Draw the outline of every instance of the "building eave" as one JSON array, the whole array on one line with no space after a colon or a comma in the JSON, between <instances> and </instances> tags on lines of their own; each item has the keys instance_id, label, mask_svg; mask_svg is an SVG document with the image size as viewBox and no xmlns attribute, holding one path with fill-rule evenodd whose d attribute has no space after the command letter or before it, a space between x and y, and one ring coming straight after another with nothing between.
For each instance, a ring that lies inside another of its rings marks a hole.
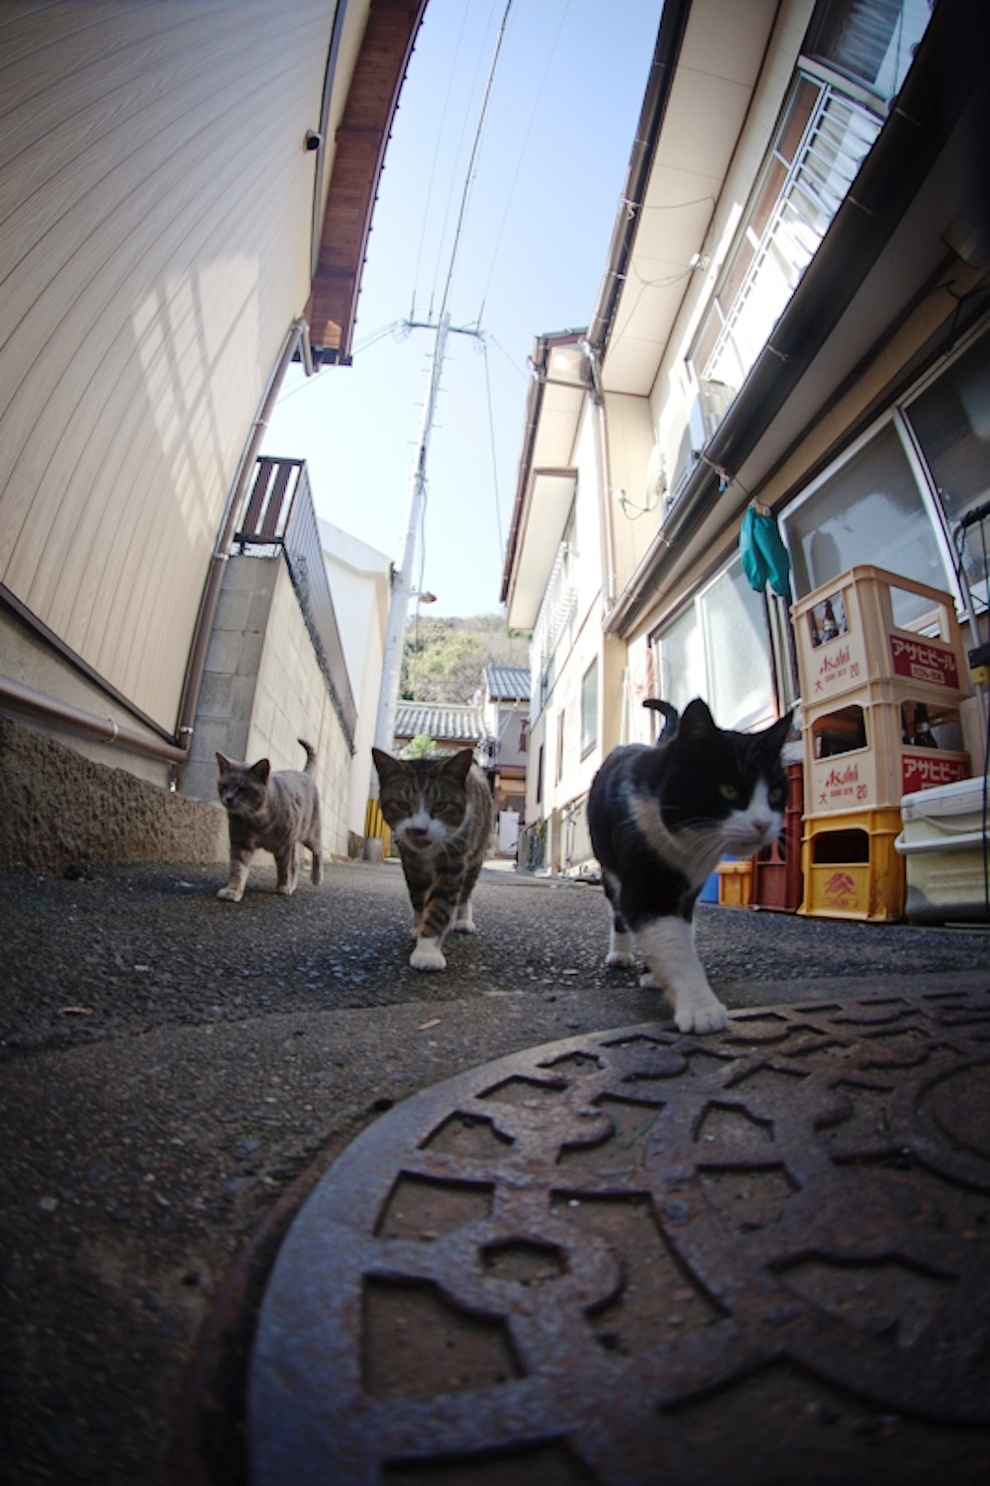
<instances>
[{"instance_id":1,"label":"building eave","mask_svg":"<svg viewBox=\"0 0 990 1486\"><path fill-rule=\"evenodd\" d=\"M371 0L367 22L335 141L335 148L307 314L314 355L322 363L346 363L350 360L359 293L373 213L386 150L401 89L427 0Z\"/></svg>"},{"instance_id":2,"label":"building eave","mask_svg":"<svg viewBox=\"0 0 990 1486\"><path fill-rule=\"evenodd\" d=\"M539 476L574 476L569 466L588 386L584 376L566 384L555 380L550 374L552 357L579 349L587 332L582 328L538 336L531 359L532 380L527 399L523 440L499 600L508 607L510 626L529 629L536 614L526 618L514 613L523 568L527 563L526 544L545 515L536 499ZM560 521L559 529L548 538L556 545L564 526ZM552 524L559 522L556 509L547 515Z\"/></svg>"}]
</instances>

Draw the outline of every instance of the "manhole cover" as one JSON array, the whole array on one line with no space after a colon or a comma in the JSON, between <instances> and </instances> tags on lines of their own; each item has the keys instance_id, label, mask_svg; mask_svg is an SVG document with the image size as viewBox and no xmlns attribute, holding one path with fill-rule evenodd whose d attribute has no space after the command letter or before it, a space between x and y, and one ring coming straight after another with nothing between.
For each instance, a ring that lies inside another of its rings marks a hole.
<instances>
[{"instance_id":1,"label":"manhole cover","mask_svg":"<svg viewBox=\"0 0 990 1486\"><path fill-rule=\"evenodd\" d=\"M251 1486L524 1486L845 1481L860 1462L873 1482L979 1478L990 1467L990 1135L990 994L958 993L737 1012L723 1035L695 1040L664 1022L572 1038L483 1066L416 1095L369 1127L326 1172L293 1224L275 1265L259 1318L249 1389Z\"/></svg>"}]
</instances>

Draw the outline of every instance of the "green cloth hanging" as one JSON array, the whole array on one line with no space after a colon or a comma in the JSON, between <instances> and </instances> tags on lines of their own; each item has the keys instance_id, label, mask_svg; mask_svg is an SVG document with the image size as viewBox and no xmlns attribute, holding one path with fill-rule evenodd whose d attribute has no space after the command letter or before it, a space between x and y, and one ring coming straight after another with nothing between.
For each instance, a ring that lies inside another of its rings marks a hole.
<instances>
[{"instance_id":1,"label":"green cloth hanging","mask_svg":"<svg viewBox=\"0 0 990 1486\"><path fill-rule=\"evenodd\" d=\"M739 538L739 548L744 573L752 589L762 593L768 581L774 593L783 598L790 598L790 559L779 533L775 519L770 514L762 514L751 505L744 513Z\"/></svg>"}]
</instances>

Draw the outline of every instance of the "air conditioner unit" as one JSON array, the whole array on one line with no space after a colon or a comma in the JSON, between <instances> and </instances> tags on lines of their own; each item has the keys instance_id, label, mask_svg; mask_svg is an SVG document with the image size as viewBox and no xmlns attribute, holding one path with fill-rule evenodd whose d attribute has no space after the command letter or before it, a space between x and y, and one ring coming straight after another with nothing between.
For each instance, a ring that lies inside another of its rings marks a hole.
<instances>
[{"instance_id":1,"label":"air conditioner unit","mask_svg":"<svg viewBox=\"0 0 990 1486\"><path fill-rule=\"evenodd\" d=\"M656 509L667 492L668 487L667 466L664 451L659 443L655 443L649 457L645 482L644 497L644 506L647 511Z\"/></svg>"},{"instance_id":2,"label":"air conditioner unit","mask_svg":"<svg viewBox=\"0 0 990 1486\"><path fill-rule=\"evenodd\" d=\"M722 421L735 395L734 390L722 382L701 380L688 405L686 425L682 429L673 464L673 474L663 501L663 520L667 517L680 497L691 474Z\"/></svg>"}]
</instances>

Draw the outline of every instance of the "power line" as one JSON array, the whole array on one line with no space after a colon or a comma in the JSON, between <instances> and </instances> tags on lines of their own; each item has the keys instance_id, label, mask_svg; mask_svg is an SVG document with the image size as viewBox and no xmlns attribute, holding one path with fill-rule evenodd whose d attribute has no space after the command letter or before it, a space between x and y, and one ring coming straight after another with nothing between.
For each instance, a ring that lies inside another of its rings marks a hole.
<instances>
[{"instance_id":1,"label":"power line","mask_svg":"<svg viewBox=\"0 0 990 1486\"><path fill-rule=\"evenodd\" d=\"M492 280L498 260L499 249L525 156L526 150L563 28L571 7L572 0L566 0L539 85L519 152L515 170L507 195L503 215L496 238L488 274L484 287L477 322L480 327Z\"/></svg>"}]
</instances>

